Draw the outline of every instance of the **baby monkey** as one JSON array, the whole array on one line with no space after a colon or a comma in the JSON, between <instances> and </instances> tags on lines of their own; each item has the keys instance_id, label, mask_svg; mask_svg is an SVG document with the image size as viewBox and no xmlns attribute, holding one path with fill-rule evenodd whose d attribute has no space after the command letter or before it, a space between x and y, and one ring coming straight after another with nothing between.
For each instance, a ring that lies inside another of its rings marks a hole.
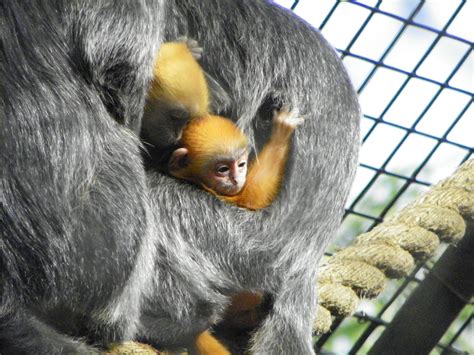
<instances>
[{"instance_id":1,"label":"baby monkey","mask_svg":"<svg viewBox=\"0 0 474 355\"><path fill-rule=\"evenodd\" d=\"M250 166L248 160L250 151L247 138L234 122L224 117L213 115L208 112L209 94L204 72L196 59L202 53L195 41L165 43L161 46L155 65L155 79L150 92L150 96L160 102L182 107L188 112L190 119L183 128L179 142L179 148L172 152L167 165L169 174L199 186L223 200L251 210L262 209L270 205L277 195L282 181L289 152L292 135L296 127L302 123L302 119L284 107L279 111L274 112L271 137Z\"/></svg>"}]
</instances>

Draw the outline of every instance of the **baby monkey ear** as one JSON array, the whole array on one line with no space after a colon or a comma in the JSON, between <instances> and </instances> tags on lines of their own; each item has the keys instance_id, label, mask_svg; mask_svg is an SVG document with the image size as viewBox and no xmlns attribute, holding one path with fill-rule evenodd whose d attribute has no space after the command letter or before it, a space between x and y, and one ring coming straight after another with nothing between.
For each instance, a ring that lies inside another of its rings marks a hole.
<instances>
[{"instance_id":1,"label":"baby monkey ear","mask_svg":"<svg viewBox=\"0 0 474 355\"><path fill-rule=\"evenodd\" d=\"M168 163L168 169L171 174L179 174L179 172L189 164L189 153L188 149L183 147L184 148L179 148L174 151L172 153Z\"/></svg>"}]
</instances>

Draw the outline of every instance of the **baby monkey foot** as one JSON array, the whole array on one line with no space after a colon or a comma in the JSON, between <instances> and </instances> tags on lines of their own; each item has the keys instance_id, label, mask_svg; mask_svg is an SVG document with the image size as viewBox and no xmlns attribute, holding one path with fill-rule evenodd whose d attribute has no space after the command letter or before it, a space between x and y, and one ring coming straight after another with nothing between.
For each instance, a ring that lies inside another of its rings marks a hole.
<instances>
[{"instance_id":1,"label":"baby monkey foot","mask_svg":"<svg viewBox=\"0 0 474 355\"><path fill-rule=\"evenodd\" d=\"M290 137L294 130L304 122L303 118L299 116L299 113L297 109L290 111L289 106L284 106L278 111L274 111L273 120L273 134L283 137L288 138Z\"/></svg>"},{"instance_id":2,"label":"baby monkey foot","mask_svg":"<svg viewBox=\"0 0 474 355\"><path fill-rule=\"evenodd\" d=\"M199 46L199 44L196 40L183 36L178 39L179 42L185 42L188 47L192 55L196 60L200 60L202 56L203 50L203 48Z\"/></svg>"}]
</instances>

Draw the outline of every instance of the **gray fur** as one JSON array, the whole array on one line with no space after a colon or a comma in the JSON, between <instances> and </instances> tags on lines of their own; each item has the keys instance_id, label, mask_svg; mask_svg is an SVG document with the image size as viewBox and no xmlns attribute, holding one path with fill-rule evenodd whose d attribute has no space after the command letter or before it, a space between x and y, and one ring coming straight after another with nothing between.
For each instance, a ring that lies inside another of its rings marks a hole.
<instances>
[{"instance_id":1,"label":"gray fur","mask_svg":"<svg viewBox=\"0 0 474 355\"><path fill-rule=\"evenodd\" d=\"M339 221L356 165L359 112L356 96L334 51L315 30L286 11L261 1L242 0L136 1L59 1L37 0L30 3L7 1L0 3L0 149L2 169L0 203L0 353L34 353L45 354L93 352L111 342L136 337L155 345L188 346L195 335L219 319L232 294L244 290L261 290L274 296L273 308L251 341L254 353L311 354L311 329L316 307L315 281L318 262ZM207 193L162 174L150 167L146 172L139 156L140 143L134 132L138 132L155 52L161 42L183 36L194 38L204 47L202 62L213 83L213 110L237 121L259 149L270 131L272 109L285 102L299 109L307 120L297 131L291 161L279 199L269 209L253 213L221 202Z\"/></svg>"},{"instance_id":2,"label":"gray fur","mask_svg":"<svg viewBox=\"0 0 474 355\"><path fill-rule=\"evenodd\" d=\"M296 132L292 158L279 199L264 211L250 212L219 201L207 193L158 173L149 172L153 198L161 204L157 211L160 221L168 221L165 232L193 247L200 273L208 273L222 294L229 296L243 290L258 290L270 293L274 300L273 308L263 324L252 339L252 350L256 353L304 354L312 352L311 330L316 310L315 280L319 261L342 216L344 204L355 171L359 139L359 109L356 96L335 51L327 44L318 32L287 11L262 2L248 1L193 1L181 2L177 0L168 3L172 13L167 16L166 40L173 40L183 35L197 40L204 50L201 62L206 71L226 92L231 101L227 102L219 94L213 105L213 111L235 120L260 148L270 131L271 111L262 112L261 105L288 103L305 117L305 122Z\"/></svg>"},{"instance_id":3,"label":"gray fur","mask_svg":"<svg viewBox=\"0 0 474 355\"><path fill-rule=\"evenodd\" d=\"M151 79L154 54L161 40L163 5L161 1L107 2L38 0L29 2L6 1L0 3L0 107L1 123L0 268L0 353L5 354L64 354L92 352L109 343L135 336L143 295L151 285L151 273L155 254L156 225L150 206L147 182L140 156L139 140L133 131L138 131L148 84Z\"/></svg>"}]
</instances>

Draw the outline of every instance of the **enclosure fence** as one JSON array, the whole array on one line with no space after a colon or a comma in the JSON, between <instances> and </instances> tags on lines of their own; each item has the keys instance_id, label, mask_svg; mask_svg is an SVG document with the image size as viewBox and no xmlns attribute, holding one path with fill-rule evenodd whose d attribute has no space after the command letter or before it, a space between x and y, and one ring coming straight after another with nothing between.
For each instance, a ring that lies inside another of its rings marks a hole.
<instances>
[{"instance_id":1,"label":"enclosure fence","mask_svg":"<svg viewBox=\"0 0 474 355\"><path fill-rule=\"evenodd\" d=\"M323 34L336 48L350 74L360 98L363 113L362 122L362 144L361 159L355 186L350 197L338 241L344 246L357 234L368 231L378 224L391 212L407 202L439 179L448 175L459 165L472 156L474 136L473 79L473 33L460 28L473 14L472 2L452 0L438 8L429 1L358 1L298 0L296 1L278 1L321 30ZM371 312L358 311L351 319L334 322L332 332L316 338L315 347L320 353L339 353L341 348L334 344L351 329L351 337L345 339L344 353L366 353L386 327L390 327L394 304L401 304L432 268L436 261L430 260L415 269L409 277L391 286L379 301L379 307ZM469 344L472 340L473 306L472 299L451 325L432 353L465 354L470 353Z\"/></svg>"}]
</instances>

